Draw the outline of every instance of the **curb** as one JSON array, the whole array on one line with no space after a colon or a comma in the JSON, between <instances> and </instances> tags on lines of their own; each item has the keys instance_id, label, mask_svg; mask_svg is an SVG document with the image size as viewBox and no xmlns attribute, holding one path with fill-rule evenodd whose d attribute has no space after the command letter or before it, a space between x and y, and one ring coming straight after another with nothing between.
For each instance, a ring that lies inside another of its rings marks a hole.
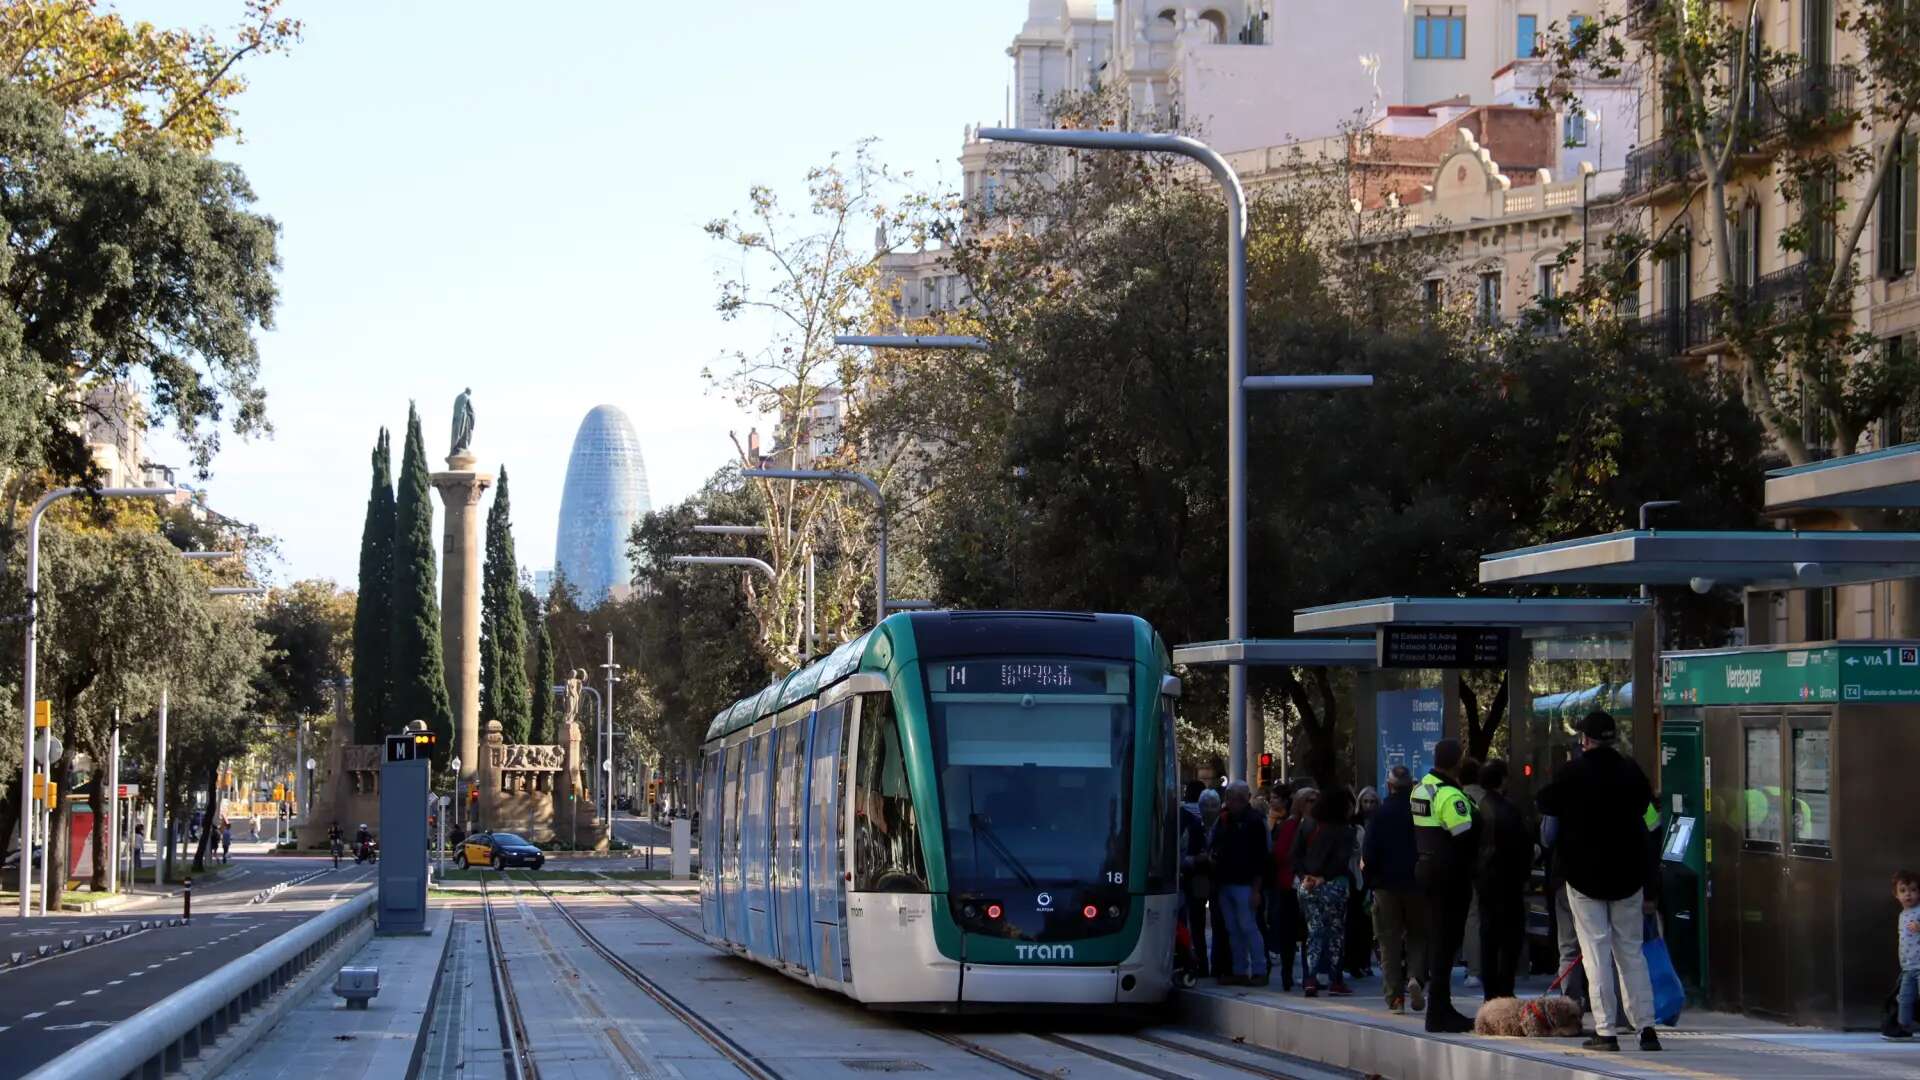
<instances>
[{"instance_id":1,"label":"curb","mask_svg":"<svg viewBox=\"0 0 1920 1080\"><path fill-rule=\"evenodd\" d=\"M306 972L268 1004L223 1034L210 1053L203 1050L200 1056L184 1063L180 1071L184 1076L210 1078L219 1076L274 1027L295 1006L313 993L374 936L374 919L362 919L361 926L308 966Z\"/></svg>"}]
</instances>

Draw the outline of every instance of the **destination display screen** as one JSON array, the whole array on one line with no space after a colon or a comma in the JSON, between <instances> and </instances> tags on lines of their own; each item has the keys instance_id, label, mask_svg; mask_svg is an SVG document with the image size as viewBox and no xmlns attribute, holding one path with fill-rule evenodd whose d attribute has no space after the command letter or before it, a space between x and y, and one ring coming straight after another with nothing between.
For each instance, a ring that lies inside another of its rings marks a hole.
<instances>
[{"instance_id":1,"label":"destination display screen","mask_svg":"<svg viewBox=\"0 0 1920 1080\"><path fill-rule=\"evenodd\" d=\"M1125 693L1125 667L1095 662L1022 660L976 660L944 663L935 668L935 690L953 693L1093 694Z\"/></svg>"}]
</instances>

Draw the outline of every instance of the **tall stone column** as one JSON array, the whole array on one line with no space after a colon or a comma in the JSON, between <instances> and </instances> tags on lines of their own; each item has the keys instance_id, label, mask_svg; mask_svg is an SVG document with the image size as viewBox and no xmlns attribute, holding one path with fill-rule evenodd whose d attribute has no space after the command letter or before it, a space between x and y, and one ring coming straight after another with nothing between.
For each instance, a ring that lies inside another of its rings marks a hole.
<instances>
[{"instance_id":1,"label":"tall stone column","mask_svg":"<svg viewBox=\"0 0 1920 1080\"><path fill-rule=\"evenodd\" d=\"M455 753L460 758L462 784L471 785L478 775L481 749L479 737L481 584L484 555L480 539L478 506L494 477L475 470L476 456L463 450L446 459L450 470L430 476L444 506L441 619L444 672L455 725Z\"/></svg>"}]
</instances>

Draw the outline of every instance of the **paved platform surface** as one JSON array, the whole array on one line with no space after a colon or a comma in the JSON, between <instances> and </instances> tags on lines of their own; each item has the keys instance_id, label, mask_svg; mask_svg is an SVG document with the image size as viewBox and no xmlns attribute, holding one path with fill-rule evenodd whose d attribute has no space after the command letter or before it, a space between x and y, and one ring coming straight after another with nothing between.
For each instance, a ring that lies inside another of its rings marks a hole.
<instances>
[{"instance_id":1,"label":"paved platform surface","mask_svg":"<svg viewBox=\"0 0 1920 1080\"><path fill-rule=\"evenodd\" d=\"M1341 1068L1407 1080L1569 1080L1599 1077L1611 1080L1667 1080L1680 1076L1716 1080L1753 1080L1757 1078L1920 1078L1920 1043L1891 1043L1872 1033L1846 1033L1794 1027L1733 1015L1689 1010L1676 1027L1659 1029L1665 1051L1643 1054L1624 1036L1620 1053L1585 1051L1576 1039L1528 1039L1429 1035L1420 1014L1387 1012L1377 978L1353 980L1354 997L1305 999L1299 992L1283 993L1276 984L1267 988L1217 987L1210 978L1182 997L1182 1018L1201 1030ZM1471 1017L1481 995L1456 981L1455 1005ZM1522 980L1521 997L1543 994L1547 978Z\"/></svg>"},{"instance_id":2,"label":"paved platform surface","mask_svg":"<svg viewBox=\"0 0 1920 1080\"><path fill-rule=\"evenodd\" d=\"M381 989L366 1009L349 1009L333 992L331 974L256 1042L241 1061L221 1075L242 1080L381 1080L406 1076L426 1024L453 921L452 912L442 909L429 912L429 934L400 937L375 937L344 962L348 966L372 966L380 969Z\"/></svg>"},{"instance_id":3,"label":"paved platform surface","mask_svg":"<svg viewBox=\"0 0 1920 1080\"><path fill-rule=\"evenodd\" d=\"M235 856L236 873L196 891L192 925L159 927L15 968L0 969L0 1076L27 1073L109 1026L132 1015L372 884L371 868L332 870L318 860L258 859L252 866ZM180 916L177 901L102 914L23 919L0 917L0 951L27 950L107 927ZM264 904L251 902L257 892L275 883L306 878L304 883L284 889Z\"/></svg>"}]
</instances>

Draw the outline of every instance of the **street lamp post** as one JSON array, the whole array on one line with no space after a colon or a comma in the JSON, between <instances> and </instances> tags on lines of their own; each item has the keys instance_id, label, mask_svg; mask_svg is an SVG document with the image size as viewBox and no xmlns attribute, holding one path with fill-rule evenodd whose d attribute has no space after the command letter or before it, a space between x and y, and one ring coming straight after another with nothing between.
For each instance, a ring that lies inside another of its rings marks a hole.
<instances>
[{"instance_id":1,"label":"street lamp post","mask_svg":"<svg viewBox=\"0 0 1920 1080\"><path fill-rule=\"evenodd\" d=\"M1197 139L1169 134L1104 131L1005 128L989 127L977 132L982 139L1078 149L1173 153L1203 164L1219 185L1227 207L1228 317L1227 379L1228 396L1228 637L1235 641L1244 640L1247 632L1246 392L1250 389L1323 388L1298 384L1288 387L1267 380L1252 384L1246 374L1246 200L1239 179L1223 156ZM1245 665L1229 665L1230 774L1236 778L1247 778L1250 757L1246 708L1247 686ZM1371 377L1357 376L1367 381L1340 385L1371 385Z\"/></svg>"},{"instance_id":2,"label":"street lamp post","mask_svg":"<svg viewBox=\"0 0 1920 1080\"><path fill-rule=\"evenodd\" d=\"M986 340L975 336L953 335L836 335L833 340L835 345L898 349L987 351L991 347Z\"/></svg>"},{"instance_id":3,"label":"street lamp post","mask_svg":"<svg viewBox=\"0 0 1920 1080\"><path fill-rule=\"evenodd\" d=\"M742 470L742 477L764 479L781 479L797 481L854 483L862 486L875 500L878 511L875 580L876 622L885 620L887 607L887 502L879 486L872 478L860 473L840 470L829 471L764 468Z\"/></svg>"},{"instance_id":4,"label":"street lamp post","mask_svg":"<svg viewBox=\"0 0 1920 1080\"><path fill-rule=\"evenodd\" d=\"M815 555L809 542L805 548L807 557L803 590L804 636L803 660L810 660L814 654L816 641L815 626ZM692 531L702 534L765 537L770 533L766 526L739 525L695 525ZM770 578L777 581L772 572L772 568L755 560L758 565L766 568Z\"/></svg>"},{"instance_id":5,"label":"street lamp post","mask_svg":"<svg viewBox=\"0 0 1920 1080\"><path fill-rule=\"evenodd\" d=\"M606 637L606 662L602 666L605 670L606 692L603 733L604 743L600 746L602 767L604 775L602 782L602 799L605 810L605 819L608 823L610 842L612 835L613 805L612 785L613 751L613 724L614 684L620 681L614 659L614 641L612 632L607 632Z\"/></svg>"},{"instance_id":6,"label":"street lamp post","mask_svg":"<svg viewBox=\"0 0 1920 1080\"><path fill-rule=\"evenodd\" d=\"M308 757L305 761L305 766L307 773L307 781L305 797L305 817L311 816L314 793L314 775L317 765L316 758Z\"/></svg>"},{"instance_id":7,"label":"street lamp post","mask_svg":"<svg viewBox=\"0 0 1920 1080\"><path fill-rule=\"evenodd\" d=\"M70 486L50 490L34 504L29 516L26 537L26 596L22 723L23 729L22 802L19 864L20 870L19 915L30 917L31 855L34 815L31 811L35 698L36 694L37 634L38 547L41 519L47 508L57 500L86 492L86 488ZM179 493L179 488L104 488L97 491L98 497L166 498ZM42 855L41 876L42 908L44 914L48 885L47 851L52 847L50 833ZM44 749L51 751L52 726L49 722ZM51 775L51 760L47 772Z\"/></svg>"},{"instance_id":8,"label":"street lamp post","mask_svg":"<svg viewBox=\"0 0 1920 1080\"><path fill-rule=\"evenodd\" d=\"M469 817L466 812L461 777L461 759L456 755L450 760L449 764L454 780L454 813L458 814L461 821L468 821Z\"/></svg>"}]
</instances>

